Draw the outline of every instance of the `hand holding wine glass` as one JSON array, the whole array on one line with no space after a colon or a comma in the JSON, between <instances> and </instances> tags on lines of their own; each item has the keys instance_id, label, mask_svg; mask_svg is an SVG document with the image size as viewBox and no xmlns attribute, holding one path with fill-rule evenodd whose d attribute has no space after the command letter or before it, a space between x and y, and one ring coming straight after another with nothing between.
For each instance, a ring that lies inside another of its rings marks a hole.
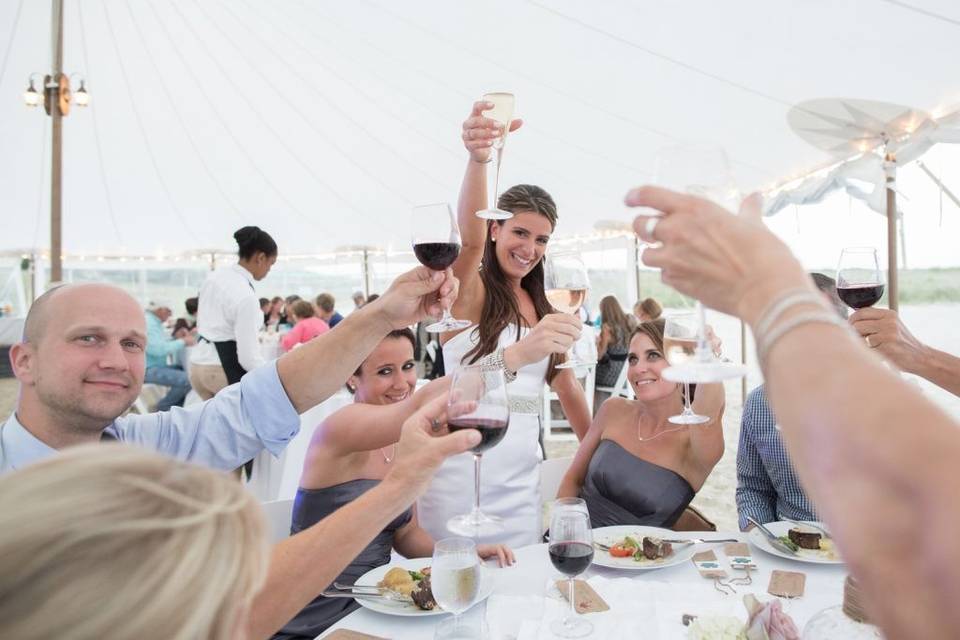
<instances>
[{"instance_id":1,"label":"hand holding wine glass","mask_svg":"<svg viewBox=\"0 0 960 640\"><path fill-rule=\"evenodd\" d=\"M548 300L554 308L561 312L573 315L577 314L586 297L590 284L586 267L578 251L561 251L548 253L544 259L544 286ZM575 356L571 348L567 352L566 361L556 366L560 368L573 368L582 364Z\"/></svg>"},{"instance_id":2,"label":"hand holding wine glass","mask_svg":"<svg viewBox=\"0 0 960 640\"><path fill-rule=\"evenodd\" d=\"M593 624L577 613L575 605L575 586L574 579L589 567L594 555L592 532L589 516L581 504L554 504L550 527L550 540L548 550L551 562L556 569L568 578L568 600L570 604L570 610L567 616L552 623L550 629L554 635L564 638L580 638L593 632Z\"/></svg>"},{"instance_id":3,"label":"hand holding wine glass","mask_svg":"<svg viewBox=\"0 0 960 640\"><path fill-rule=\"evenodd\" d=\"M660 150L657 159L657 183L667 187L706 199L729 209L736 208L740 202L740 195L735 187L726 154L720 147L705 145L677 145ZM696 334L697 343L692 357L679 364L670 363L671 367L664 371L664 378L672 381L688 383L706 383L741 377L746 374L746 367L723 361L716 357L709 342L706 327L706 311L699 299L695 305L700 327ZM686 419L692 420L692 410Z\"/></svg>"},{"instance_id":4,"label":"hand holding wine glass","mask_svg":"<svg viewBox=\"0 0 960 640\"><path fill-rule=\"evenodd\" d=\"M839 297L846 305L855 310L873 306L882 298L885 288L885 281L883 273L880 269L876 248L871 247L847 247L842 250L837 270L837 293Z\"/></svg>"},{"instance_id":5,"label":"hand holding wine glass","mask_svg":"<svg viewBox=\"0 0 960 640\"><path fill-rule=\"evenodd\" d=\"M459 255L461 244L461 239L457 223L449 204L444 203L415 206L412 211L411 232L414 253L421 264L434 271L444 271L454 263ZM449 307L445 305L441 320L428 326L427 331L436 333L467 328L471 323L465 320L457 320L450 315Z\"/></svg>"},{"instance_id":6,"label":"hand holding wine glass","mask_svg":"<svg viewBox=\"0 0 960 640\"><path fill-rule=\"evenodd\" d=\"M500 442L505 437L510 415L506 384L502 369L481 365L460 367L454 374L448 404L448 429L452 432L463 429L475 429L481 434L481 441L473 448L475 481L474 506L470 513L455 516L448 521L447 526L450 531L459 535L478 537L503 530L501 518L484 514L480 509L480 479L481 461L483 453Z\"/></svg>"}]
</instances>

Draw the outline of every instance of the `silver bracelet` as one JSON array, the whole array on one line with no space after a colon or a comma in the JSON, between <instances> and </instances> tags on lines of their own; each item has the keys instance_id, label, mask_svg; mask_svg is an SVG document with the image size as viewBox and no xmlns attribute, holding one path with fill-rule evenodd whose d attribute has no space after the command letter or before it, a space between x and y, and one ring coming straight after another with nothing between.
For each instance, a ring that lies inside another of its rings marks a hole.
<instances>
[{"instance_id":1,"label":"silver bracelet","mask_svg":"<svg viewBox=\"0 0 960 640\"><path fill-rule=\"evenodd\" d=\"M513 382L517 377L517 372L507 369L503 357L504 348L498 348L495 352L488 354L477 361L476 365L487 366L502 370L504 374L505 381L508 383Z\"/></svg>"},{"instance_id":2,"label":"silver bracelet","mask_svg":"<svg viewBox=\"0 0 960 640\"><path fill-rule=\"evenodd\" d=\"M824 303L821 295L807 289L795 289L785 292L764 310L756 324L755 335L760 336L766 334L785 311L796 304L808 303L823 307Z\"/></svg>"},{"instance_id":3,"label":"silver bracelet","mask_svg":"<svg viewBox=\"0 0 960 640\"><path fill-rule=\"evenodd\" d=\"M784 335L802 325L816 323L829 324L840 327L847 331L851 330L848 323L833 313L824 309L820 310L803 312L789 318L766 334L756 334L758 359L764 368L771 349Z\"/></svg>"},{"instance_id":4,"label":"silver bracelet","mask_svg":"<svg viewBox=\"0 0 960 640\"><path fill-rule=\"evenodd\" d=\"M492 152L491 154L486 161L476 161L472 156L471 154L470 158L471 162L473 162L477 164L488 164L490 163L494 160Z\"/></svg>"}]
</instances>

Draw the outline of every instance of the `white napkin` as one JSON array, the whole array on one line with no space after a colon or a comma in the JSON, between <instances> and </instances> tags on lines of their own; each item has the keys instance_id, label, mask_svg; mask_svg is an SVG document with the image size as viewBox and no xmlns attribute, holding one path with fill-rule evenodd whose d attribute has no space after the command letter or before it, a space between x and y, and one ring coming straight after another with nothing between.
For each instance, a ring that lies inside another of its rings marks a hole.
<instances>
[{"instance_id":1,"label":"white napkin","mask_svg":"<svg viewBox=\"0 0 960 640\"><path fill-rule=\"evenodd\" d=\"M610 607L609 611L584 615L595 627L589 638L610 640L643 638L647 640L684 640L687 636L687 628L682 625L682 614L732 616L747 621L741 595L723 595L708 584L677 584L621 578L612 579L596 575L587 581ZM547 596L543 602L543 614L538 620L526 615L519 619L519 630L516 635L517 640L548 640L554 638L550 630L550 623L567 615L569 606L551 581L547 588ZM510 615L507 607L497 606L492 613L488 603L488 624L493 631L494 619L503 613ZM492 639L510 638L509 630L505 635L492 634ZM524 598L501 597L505 600L528 600Z\"/></svg>"}]
</instances>

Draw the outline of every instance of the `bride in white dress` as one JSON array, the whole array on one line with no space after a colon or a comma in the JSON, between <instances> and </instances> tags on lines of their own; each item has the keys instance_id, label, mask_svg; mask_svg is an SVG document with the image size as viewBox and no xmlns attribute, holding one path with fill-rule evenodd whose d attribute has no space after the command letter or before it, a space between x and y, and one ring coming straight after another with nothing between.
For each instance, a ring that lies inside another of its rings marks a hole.
<instances>
[{"instance_id":1,"label":"bride in white dress","mask_svg":"<svg viewBox=\"0 0 960 640\"><path fill-rule=\"evenodd\" d=\"M487 208L487 170L493 139L501 133L496 122L481 113L493 105L478 101L463 126L463 141L470 155L458 202L458 219L463 245L453 269L461 284L453 315L474 323L459 333L442 335L445 370L448 376L461 366L480 361L501 365L509 380L515 373L516 379L507 386L512 412L506 436L499 444L484 453L481 471L480 507L484 513L502 518L506 530L485 538L517 547L538 542L541 535L539 482L541 397L545 380L557 394L572 427L580 438L589 429L590 417L583 392L571 369L556 369L568 347L576 340L582 326L578 317L554 312L544 293L542 259L557 220L556 206L547 191L532 185L516 185L499 196L498 207L515 214L505 221L489 221L475 217L475 211ZM472 454L467 453L448 459L437 472L427 491L417 504L420 523L436 540L450 535L445 525L452 516L468 512L472 508L474 481ZM510 131L520 127L521 121L513 120Z\"/></svg>"}]
</instances>

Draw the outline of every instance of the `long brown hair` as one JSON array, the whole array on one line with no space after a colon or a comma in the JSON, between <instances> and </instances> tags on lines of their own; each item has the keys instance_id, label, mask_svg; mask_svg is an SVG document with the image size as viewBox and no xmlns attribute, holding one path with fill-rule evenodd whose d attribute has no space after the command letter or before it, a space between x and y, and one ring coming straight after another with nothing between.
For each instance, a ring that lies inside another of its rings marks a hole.
<instances>
[{"instance_id":1,"label":"long brown hair","mask_svg":"<svg viewBox=\"0 0 960 640\"><path fill-rule=\"evenodd\" d=\"M623 311L618 300L615 296L610 295L604 297L600 302L599 307L603 324L610 326L613 333L614 344L628 344L631 334L633 326L627 316Z\"/></svg>"},{"instance_id":2,"label":"long brown hair","mask_svg":"<svg viewBox=\"0 0 960 640\"><path fill-rule=\"evenodd\" d=\"M490 234L490 225L501 225L501 221L491 221L488 225L480 271L480 276L485 288L485 294L479 326L474 330L479 336L477 345L463 356L471 365L497 349L500 334L512 322L517 325L517 340L519 340L524 322L519 306L496 257L496 246ZM498 208L515 213L532 212L545 216L551 224L551 231L555 229L558 218L556 204L550 195L543 189L534 185L521 184L512 187L501 194L498 200ZM520 285L531 297L538 320L555 311L547 300L544 288L544 272L542 258L521 280ZM556 365L563 361L564 355L554 354L551 358L546 380L551 383L557 372Z\"/></svg>"}]
</instances>

